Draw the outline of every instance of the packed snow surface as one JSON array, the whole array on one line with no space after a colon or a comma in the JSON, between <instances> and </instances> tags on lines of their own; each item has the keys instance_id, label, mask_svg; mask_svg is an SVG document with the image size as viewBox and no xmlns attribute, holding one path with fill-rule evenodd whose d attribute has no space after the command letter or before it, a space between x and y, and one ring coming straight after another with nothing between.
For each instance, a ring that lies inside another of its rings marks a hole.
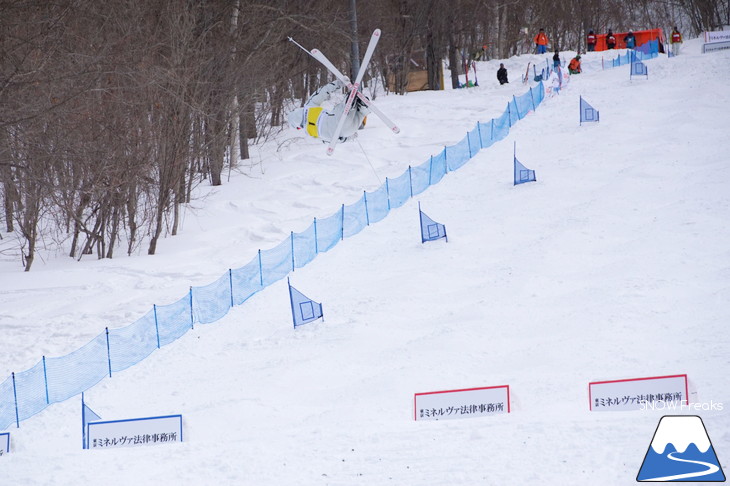
<instances>
[{"instance_id":1,"label":"packed snow surface","mask_svg":"<svg viewBox=\"0 0 730 486\"><path fill-rule=\"evenodd\" d=\"M105 379L85 393L86 404L105 420L183 414L183 443L82 451L81 396L58 403L10 428L11 452L0 457L4 485L466 485L632 485L662 414L700 414L721 464L730 463L730 331L730 89L730 50L701 55L700 40L689 40L678 57L647 60L648 78L629 78L629 66L601 70L607 52L583 55L584 72L513 127L508 136L387 216L290 275L293 286L323 304L325 319L293 329L286 279L269 286L213 324L200 325L131 368ZM206 285L310 225L314 217L325 217L459 140L478 123L501 116L509 100L529 89L520 79L529 61L543 66L553 53L477 63L477 88L378 96L375 102L399 124L402 133L394 135L373 115L355 141L340 145L328 158L325 145L286 129L243 160L223 186L199 185L196 200L186 207L180 234L161 241L154 257L144 251L108 260L69 259L64 248L43 254L27 274L7 251L14 243L13 235L3 234L0 268L0 380L35 366L42 357L61 357L81 347L105 329L128 326L157 305L174 303L192 287ZM691 401L702 408L680 411L590 412L588 382L687 373ZM414 420L414 393L510 385L512 412L483 418L435 421ZM421 244L417 203L431 218L447 226L449 240ZM513 186L513 143L521 163L536 171L537 182ZM600 123L578 125L580 95L600 112ZM500 87L495 76L500 61L508 68L510 83Z\"/></svg>"}]
</instances>

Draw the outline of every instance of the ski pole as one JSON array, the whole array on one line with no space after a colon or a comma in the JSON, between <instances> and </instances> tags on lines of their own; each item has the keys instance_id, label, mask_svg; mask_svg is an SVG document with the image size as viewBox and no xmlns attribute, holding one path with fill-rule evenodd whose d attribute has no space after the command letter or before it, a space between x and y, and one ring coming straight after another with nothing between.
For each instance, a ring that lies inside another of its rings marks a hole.
<instances>
[{"instance_id":1,"label":"ski pole","mask_svg":"<svg viewBox=\"0 0 730 486\"><path fill-rule=\"evenodd\" d=\"M293 43L305 52L311 56L312 56L312 53L292 38L293 37L288 36L287 39L291 42Z\"/></svg>"}]
</instances>

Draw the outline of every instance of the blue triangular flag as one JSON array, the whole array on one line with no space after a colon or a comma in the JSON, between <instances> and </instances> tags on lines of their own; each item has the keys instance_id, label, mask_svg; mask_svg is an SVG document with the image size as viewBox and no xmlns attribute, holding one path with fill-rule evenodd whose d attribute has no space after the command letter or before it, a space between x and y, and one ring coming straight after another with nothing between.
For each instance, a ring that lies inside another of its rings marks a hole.
<instances>
[{"instance_id":1,"label":"blue triangular flag","mask_svg":"<svg viewBox=\"0 0 730 486\"><path fill-rule=\"evenodd\" d=\"M535 171L528 169L514 157L514 185L516 185L528 182L536 181Z\"/></svg>"},{"instance_id":2,"label":"blue triangular flag","mask_svg":"<svg viewBox=\"0 0 730 486\"><path fill-rule=\"evenodd\" d=\"M102 418L86 405L84 404L83 422L84 428L90 422L100 421L101 419Z\"/></svg>"},{"instance_id":3,"label":"blue triangular flag","mask_svg":"<svg viewBox=\"0 0 730 486\"><path fill-rule=\"evenodd\" d=\"M630 77L637 76L646 76L648 80L648 69L646 65L641 61L631 62L631 68Z\"/></svg>"},{"instance_id":4,"label":"blue triangular flag","mask_svg":"<svg viewBox=\"0 0 730 486\"><path fill-rule=\"evenodd\" d=\"M599 122L599 112L600 111L596 110L581 97L580 98L580 123L587 122Z\"/></svg>"},{"instance_id":5,"label":"blue triangular flag","mask_svg":"<svg viewBox=\"0 0 730 486\"><path fill-rule=\"evenodd\" d=\"M516 157L516 143L515 141L513 150L514 156L514 185L522 184L527 182L536 181L535 172L536 171L528 169L521 163L520 163Z\"/></svg>"},{"instance_id":6,"label":"blue triangular flag","mask_svg":"<svg viewBox=\"0 0 730 486\"><path fill-rule=\"evenodd\" d=\"M289 284L289 279L288 282L294 326L295 327L308 323L323 316L322 305L310 299Z\"/></svg>"},{"instance_id":7,"label":"blue triangular flag","mask_svg":"<svg viewBox=\"0 0 730 486\"><path fill-rule=\"evenodd\" d=\"M443 238L448 242L445 225L436 222L426 215L420 208L420 201L419 203L419 210L421 230L422 242L431 241Z\"/></svg>"}]
</instances>

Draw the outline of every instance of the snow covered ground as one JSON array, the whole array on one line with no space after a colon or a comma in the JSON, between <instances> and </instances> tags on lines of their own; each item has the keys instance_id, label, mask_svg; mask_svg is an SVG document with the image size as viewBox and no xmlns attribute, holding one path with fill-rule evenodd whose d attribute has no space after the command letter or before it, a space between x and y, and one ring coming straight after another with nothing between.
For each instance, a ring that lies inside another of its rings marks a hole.
<instances>
[{"instance_id":1,"label":"snow covered ground","mask_svg":"<svg viewBox=\"0 0 730 486\"><path fill-rule=\"evenodd\" d=\"M600 70L602 52L583 55L585 72L510 130L510 135L398 209L289 276L298 289L324 305L325 319L293 330L286 281L269 286L213 324L200 325L135 366L104 380L84 394L88 405L105 420L183 414L184 443L90 451L81 449L80 396L55 405L9 429L12 452L0 458L3 483L21 485L222 485L382 485L633 484L662 412L589 412L588 382L687 373L692 403L722 404L724 409L688 413L701 415L721 464L730 464L730 223L729 51L701 55L699 40L689 40L679 57L648 60L649 79L629 79L629 66ZM0 260L0 379L32 367L43 357L63 356L81 347L106 328L126 327L157 305L173 303L195 286L205 285L310 225L313 217L326 217L392 178L461 139L476 123L500 116L511 98L529 89L519 79L529 61L544 64L549 55L506 59L511 83L500 87L495 76L499 61L478 63L478 88L378 97L376 101L403 129L396 137L373 115L355 143L339 145L333 157L325 156L325 146L285 129L275 141L256 149L223 187L200 186L200 198L187 208L181 234L159 242L158 254L76 262L59 253L47 255L25 274L16 261ZM465 420L413 421L413 393L510 384L512 413ZM448 227L449 240L420 244L417 202L429 216ZM537 173L537 183L512 186L512 144L516 142L519 161ZM579 95L600 111L600 123L578 126Z\"/></svg>"}]
</instances>

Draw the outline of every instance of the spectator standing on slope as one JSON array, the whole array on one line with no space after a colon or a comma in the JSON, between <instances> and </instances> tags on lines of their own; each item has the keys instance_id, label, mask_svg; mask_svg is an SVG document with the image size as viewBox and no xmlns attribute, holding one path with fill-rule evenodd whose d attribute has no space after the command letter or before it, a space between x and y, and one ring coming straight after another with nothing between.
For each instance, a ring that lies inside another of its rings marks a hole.
<instances>
[{"instance_id":1,"label":"spectator standing on slope","mask_svg":"<svg viewBox=\"0 0 730 486\"><path fill-rule=\"evenodd\" d=\"M497 78L501 85L508 83L508 76L507 69L505 68L503 63L500 63L500 67L497 72Z\"/></svg>"},{"instance_id":2,"label":"spectator standing on slope","mask_svg":"<svg viewBox=\"0 0 730 486\"><path fill-rule=\"evenodd\" d=\"M672 53L674 57L679 54L680 49L682 42L682 36L675 25L671 34L670 41L672 45Z\"/></svg>"},{"instance_id":3,"label":"spectator standing on slope","mask_svg":"<svg viewBox=\"0 0 730 486\"><path fill-rule=\"evenodd\" d=\"M543 54L547 52L548 38L545 33L543 28L539 28L539 33L535 36L534 40L536 47L536 54Z\"/></svg>"},{"instance_id":4,"label":"spectator standing on slope","mask_svg":"<svg viewBox=\"0 0 730 486\"><path fill-rule=\"evenodd\" d=\"M629 31L625 37L624 36L624 41L627 49L634 49L636 46L636 40L635 36L631 30L629 30Z\"/></svg>"},{"instance_id":5,"label":"spectator standing on slope","mask_svg":"<svg viewBox=\"0 0 730 486\"><path fill-rule=\"evenodd\" d=\"M607 34L606 37L606 41L607 49L614 49L616 45L616 38L612 31L612 29L609 29Z\"/></svg>"},{"instance_id":6,"label":"spectator standing on slope","mask_svg":"<svg viewBox=\"0 0 730 486\"><path fill-rule=\"evenodd\" d=\"M586 37L587 51L591 52L595 51L596 41L597 43L597 37L594 32L593 30L589 30L589 32Z\"/></svg>"},{"instance_id":7,"label":"spectator standing on slope","mask_svg":"<svg viewBox=\"0 0 730 486\"><path fill-rule=\"evenodd\" d=\"M559 51L556 49L554 54L553 57L553 65L554 69L557 69L560 65L561 64L560 59Z\"/></svg>"}]
</instances>

